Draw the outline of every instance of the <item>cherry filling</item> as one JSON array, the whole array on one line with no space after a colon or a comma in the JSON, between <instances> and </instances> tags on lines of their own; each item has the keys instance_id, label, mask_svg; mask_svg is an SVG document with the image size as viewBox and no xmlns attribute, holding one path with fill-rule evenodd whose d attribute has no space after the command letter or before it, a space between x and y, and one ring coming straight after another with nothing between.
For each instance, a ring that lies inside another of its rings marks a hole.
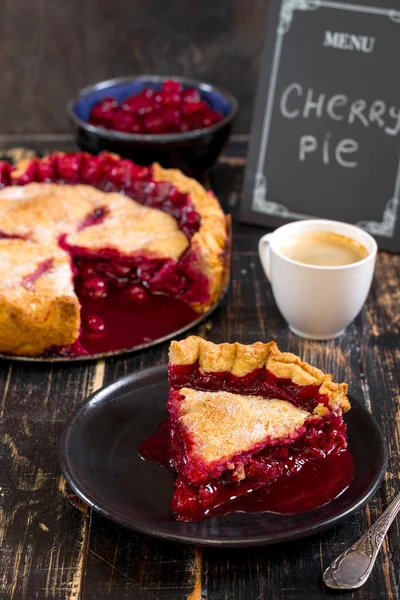
<instances>
[{"instance_id":1,"label":"cherry filling","mask_svg":"<svg viewBox=\"0 0 400 600\"><path fill-rule=\"evenodd\" d=\"M0 230L0 239L15 239L26 240L26 237L22 236L23 235L12 234L8 234L5 232Z\"/></svg>"},{"instance_id":2,"label":"cherry filling","mask_svg":"<svg viewBox=\"0 0 400 600\"><path fill-rule=\"evenodd\" d=\"M178 474L175 491L172 501L172 512L177 520L194 521L221 514L236 512L270 511L285 513L295 513L319 507L336 497L348 487L353 475L353 459L346 447L346 426L341 415L336 415L329 407L328 397L320 394L318 386L299 386L288 380L278 378L264 368L256 370L242 377L237 377L228 372L206 373L199 370L199 364L189 365L169 365L169 375L171 387L168 404L170 415L168 422L139 446L138 450L144 459L159 463L168 468L173 467ZM213 465L199 461L187 461L187 455L193 443L191 434L181 428L179 421L180 388L186 386L201 390L223 390L235 393L282 399L310 412L320 403L330 410L323 416L310 416L302 426L288 439L270 440L269 446L264 442L262 446L232 458L230 469L225 468L226 462Z\"/></svg>"},{"instance_id":3,"label":"cherry filling","mask_svg":"<svg viewBox=\"0 0 400 600\"><path fill-rule=\"evenodd\" d=\"M103 222L108 212L107 207L102 207L95 209L92 213L88 214L82 222L78 230L80 231L88 227L99 224Z\"/></svg>"},{"instance_id":4,"label":"cherry filling","mask_svg":"<svg viewBox=\"0 0 400 600\"><path fill-rule=\"evenodd\" d=\"M67 349L53 348L50 352L78 355L124 349L162 337L182 328L195 320L199 315L188 305L195 302L204 303L209 300L209 283L207 278L198 271L196 252L190 248L177 262L166 259L157 259L141 255L126 257L111 248L92 253L89 249L68 246L65 235L59 239L60 246L70 254L74 273L76 290L81 306L82 328L80 339ZM32 182L51 182L73 184L88 184L107 192L120 192L147 206L167 212L175 218L179 227L190 240L200 227L200 218L188 194L181 193L171 183L153 181L153 167L143 167L105 152L97 156L80 153L67 154L55 153L41 159L33 159L24 173L16 176L14 167L4 161L0 161L0 187L12 185L25 185ZM78 230L101 223L107 214L107 208L98 207L83 220ZM46 269L51 268L51 264L40 267L23 282L28 288ZM0 238L12 238L25 239L15 235L9 235L0 231Z\"/></svg>"},{"instance_id":5,"label":"cherry filling","mask_svg":"<svg viewBox=\"0 0 400 600\"><path fill-rule=\"evenodd\" d=\"M171 259L154 258L139 254L134 256L123 256L113 249L104 249L97 251L92 251L85 248L68 246L63 239L60 243L72 256L75 273L76 292L80 298L103 298L107 295L108 291L119 290L135 303L142 303L144 292L156 294L167 294L189 304L196 301L201 302L207 302L209 295L209 283L207 277L198 272L197 267L196 255L193 251L189 251L176 262ZM137 292L138 286L144 287L142 293Z\"/></svg>"},{"instance_id":6,"label":"cherry filling","mask_svg":"<svg viewBox=\"0 0 400 600\"><path fill-rule=\"evenodd\" d=\"M126 133L140 133L157 134L183 132L210 127L224 118L223 114L213 109L206 101L202 100L199 91L193 88L184 89L178 81L172 80L165 80L162 85L160 90L145 88L139 93L126 98L120 103L112 97L106 97L94 105L90 112L89 123L93 125Z\"/></svg>"},{"instance_id":7,"label":"cherry filling","mask_svg":"<svg viewBox=\"0 0 400 600\"><path fill-rule=\"evenodd\" d=\"M206 302L209 295L209 286L207 278L197 273L195 256L187 254L177 263L169 259L157 259L140 255L128 257L122 256L112 248L94 252L85 248L71 247L66 244L65 237L60 240L60 245L69 252L72 259L75 282L75 290L81 306L82 331L79 340L79 344L67 349L67 353L77 355L123 349L149 342L169 334L184 327L194 321L199 316L188 304L194 301Z\"/></svg>"},{"instance_id":8,"label":"cherry filling","mask_svg":"<svg viewBox=\"0 0 400 600\"><path fill-rule=\"evenodd\" d=\"M82 332L79 339L80 345L69 348L66 353L79 355L123 349L149 342L169 334L184 327L194 321L199 315L188 305L194 301L207 302L209 295L209 283L207 278L197 272L195 255L189 252L177 262L167 259L150 258L144 255L122 256L114 249L105 249L98 251L91 251L85 248L67 246L64 235L60 240L60 245L69 252L72 259L75 282L75 290L81 305Z\"/></svg>"},{"instance_id":9,"label":"cherry filling","mask_svg":"<svg viewBox=\"0 0 400 600\"><path fill-rule=\"evenodd\" d=\"M328 455L322 460L306 460L299 456L287 461L270 461L265 464L264 476L259 479L252 477L238 484L226 483L223 478L212 481L203 487L190 485L182 479L177 479L175 492L172 502L172 511L177 520L190 522L204 519L209 517L237 512L273 512L283 514L296 514L315 509L331 501L342 493L350 484L354 470L354 461L350 452L345 449L333 454Z\"/></svg>"},{"instance_id":10,"label":"cherry filling","mask_svg":"<svg viewBox=\"0 0 400 600\"><path fill-rule=\"evenodd\" d=\"M28 290L32 290L34 287L33 285L36 280L47 272L51 270L53 263L53 259L48 259L41 262L35 270L31 273L23 278L22 283L23 287Z\"/></svg>"},{"instance_id":11,"label":"cherry filling","mask_svg":"<svg viewBox=\"0 0 400 600\"><path fill-rule=\"evenodd\" d=\"M78 355L98 353L124 349L141 344L145 344L168 335L192 322L198 315L185 303L167 295L152 293L139 284L122 292L114 287L107 288L107 294L103 297L103 290L100 289L101 298L96 298L79 296L81 307L82 329L78 344L68 349L67 354Z\"/></svg>"},{"instance_id":12,"label":"cherry filling","mask_svg":"<svg viewBox=\"0 0 400 600\"><path fill-rule=\"evenodd\" d=\"M244 376L238 377L229 372L205 372L200 369L198 362L191 365L169 365L169 379L172 388L192 387L204 391L215 391L222 390L233 393L262 396L266 398L275 398L289 401L294 405L310 412L321 402L325 404L328 398L317 395L319 386L299 386L288 380L278 378L265 368L256 369Z\"/></svg>"}]
</instances>

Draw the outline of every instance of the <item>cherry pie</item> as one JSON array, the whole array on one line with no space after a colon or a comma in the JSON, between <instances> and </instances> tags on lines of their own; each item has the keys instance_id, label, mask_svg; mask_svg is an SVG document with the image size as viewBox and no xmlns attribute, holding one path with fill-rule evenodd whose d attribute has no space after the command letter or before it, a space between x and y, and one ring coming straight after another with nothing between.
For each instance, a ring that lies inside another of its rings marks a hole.
<instances>
[{"instance_id":1,"label":"cherry pie","mask_svg":"<svg viewBox=\"0 0 400 600\"><path fill-rule=\"evenodd\" d=\"M331 376L303 362L296 355L280 352L275 342L257 343L247 346L237 343L216 345L197 337L190 337L181 342L173 341L170 346L169 376L170 391L168 400L171 462L178 475L171 508L177 520L193 521L216 514L228 513L238 509L242 497L255 494L280 478L296 475L309 463L323 460L346 451L346 428L342 414L351 408L347 396L347 383L333 383Z\"/></svg>"},{"instance_id":2,"label":"cherry pie","mask_svg":"<svg viewBox=\"0 0 400 600\"><path fill-rule=\"evenodd\" d=\"M0 239L0 352L20 355L35 356L47 351L79 355L87 353L92 338L100 339L105 333L104 314L121 315L118 330L129 327L122 318L123 310L136 316L155 307L154 312L165 324L169 303L174 305L177 318L189 321L205 311L217 300L225 285L229 266L229 243L228 220L212 192L208 192L196 181L185 176L178 170L164 169L160 166L142 167L115 155L104 153L96 157L83 153L69 154L57 153L45 157L22 161L15 167L0 161ZM159 297L166 299L163 305L157 304Z\"/></svg>"}]
</instances>

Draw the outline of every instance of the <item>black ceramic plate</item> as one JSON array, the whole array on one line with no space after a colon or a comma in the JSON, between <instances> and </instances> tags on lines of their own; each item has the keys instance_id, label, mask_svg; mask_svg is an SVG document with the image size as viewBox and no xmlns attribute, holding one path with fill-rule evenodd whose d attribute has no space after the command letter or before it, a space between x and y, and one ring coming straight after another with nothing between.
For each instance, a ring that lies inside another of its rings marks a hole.
<instances>
[{"instance_id":1,"label":"black ceramic plate","mask_svg":"<svg viewBox=\"0 0 400 600\"><path fill-rule=\"evenodd\" d=\"M96 392L80 407L68 422L61 441L61 466L69 484L81 499L99 513L129 528L157 537L183 543L224 547L267 545L307 536L328 528L351 515L364 506L379 487L386 468L387 454L381 431L367 410L355 399L351 397L352 409L346 416L349 446L355 461L355 475L349 488L337 498L323 507L298 515L280 515L272 513L237 514L209 519L198 523L178 523L171 517L170 504L174 486L174 474L157 465L143 461L137 453L137 445L153 432L167 417L165 405L168 389L166 366L152 368L127 376Z\"/></svg>"}]
</instances>

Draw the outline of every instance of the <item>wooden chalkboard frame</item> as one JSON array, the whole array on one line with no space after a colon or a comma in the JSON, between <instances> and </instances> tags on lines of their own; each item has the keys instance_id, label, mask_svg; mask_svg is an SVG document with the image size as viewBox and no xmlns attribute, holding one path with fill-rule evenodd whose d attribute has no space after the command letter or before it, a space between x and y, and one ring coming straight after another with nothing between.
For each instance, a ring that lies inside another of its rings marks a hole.
<instances>
[{"instance_id":1,"label":"wooden chalkboard frame","mask_svg":"<svg viewBox=\"0 0 400 600\"><path fill-rule=\"evenodd\" d=\"M275 227L290 221L317 217L321 215L304 214L289 209L283 205L267 198L268 182L265 174L267 150L280 61L285 35L289 30L297 11L312 11L322 7L338 10L355 11L388 18L399 24L399 36L400 34L400 10L328 0L283 0L270 3L268 34L263 54L262 65L252 130L244 187L244 196L241 208L241 221L259 225ZM394 239L398 222L400 198L400 154L393 187L393 196L384 204L381 220L361 220L354 223L377 237L380 247L400 251L400 239L397 243ZM273 48L268 36L274 38ZM269 91L265 100L265 89Z\"/></svg>"}]
</instances>

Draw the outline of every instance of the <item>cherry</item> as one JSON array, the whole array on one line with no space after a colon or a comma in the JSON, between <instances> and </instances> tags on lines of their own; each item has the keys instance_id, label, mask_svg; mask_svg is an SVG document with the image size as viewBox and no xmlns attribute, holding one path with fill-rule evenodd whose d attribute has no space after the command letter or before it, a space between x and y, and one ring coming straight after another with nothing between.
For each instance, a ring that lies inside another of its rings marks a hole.
<instances>
[{"instance_id":1,"label":"cherry","mask_svg":"<svg viewBox=\"0 0 400 600\"><path fill-rule=\"evenodd\" d=\"M90 120L94 122L98 122L104 125L110 124L115 110L118 106L117 102L114 98L110 97L104 98L98 103L93 106L90 112Z\"/></svg>"},{"instance_id":2,"label":"cherry","mask_svg":"<svg viewBox=\"0 0 400 600\"><path fill-rule=\"evenodd\" d=\"M140 95L144 98L150 99L154 97L156 93L154 89L150 88L145 88L141 93Z\"/></svg>"},{"instance_id":3,"label":"cherry","mask_svg":"<svg viewBox=\"0 0 400 600\"><path fill-rule=\"evenodd\" d=\"M66 154L64 155L60 154L57 160L56 170L58 177L69 182L69 183L78 181L82 162L82 154L78 153L74 153L72 154Z\"/></svg>"},{"instance_id":4,"label":"cherry","mask_svg":"<svg viewBox=\"0 0 400 600\"><path fill-rule=\"evenodd\" d=\"M122 104L122 107L125 111L129 111L133 113L137 113L137 112L143 105L143 99L136 95L128 97L124 100Z\"/></svg>"},{"instance_id":5,"label":"cherry","mask_svg":"<svg viewBox=\"0 0 400 600\"><path fill-rule=\"evenodd\" d=\"M142 181L150 179L152 176L152 167L146 167L134 164L133 165L133 171L134 179Z\"/></svg>"},{"instance_id":6,"label":"cherry","mask_svg":"<svg viewBox=\"0 0 400 600\"><path fill-rule=\"evenodd\" d=\"M104 334L105 332L105 325L103 319L99 316L95 314L91 314L87 316L86 320L86 324L87 326L92 332Z\"/></svg>"},{"instance_id":7,"label":"cherry","mask_svg":"<svg viewBox=\"0 0 400 600\"><path fill-rule=\"evenodd\" d=\"M125 187L129 187L134 179L134 164L130 161L125 159L121 159L111 166L108 172L108 180L116 184L120 189Z\"/></svg>"},{"instance_id":8,"label":"cherry","mask_svg":"<svg viewBox=\"0 0 400 600\"><path fill-rule=\"evenodd\" d=\"M126 265L118 263L114 263L113 267L114 269L115 274L119 277L126 277L131 271L131 267L128 265Z\"/></svg>"},{"instance_id":9,"label":"cherry","mask_svg":"<svg viewBox=\"0 0 400 600\"><path fill-rule=\"evenodd\" d=\"M87 297L94 298L101 298L105 297L107 293L105 280L98 277L90 277L83 282L81 290L83 295Z\"/></svg>"},{"instance_id":10,"label":"cherry","mask_svg":"<svg viewBox=\"0 0 400 600\"><path fill-rule=\"evenodd\" d=\"M165 80L162 85L162 90L163 92L180 94L182 91L182 86L179 82L175 80L169 79L170 80Z\"/></svg>"},{"instance_id":11,"label":"cherry","mask_svg":"<svg viewBox=\"0 0 400 600\"><path fill-rule=\"evenodd\" d=\"M113 129L126 133L131 133L135 128L137 132L140 130L140 126L135 116L131 113L119 107L114 113L111 123Z\"/></svg>"},{"instance_id":12,"label":"cherry","mask_svg":"<svg viewBox=\"0 0 400 600\"><path fill-rule=\"evenodd\" d=\"M204 114L202 118L202 126L206 128L212 125L213 124L218 122L223 119L223 115L217 111L213 110L209 110L204 113Z\"/></svg>"},{"instance_id":13,"label":"cherry","mask_svg":"<svg viewBox=\"0 0 400 600\"><path fill-rule=\"evenodd\" d=\"M104 207L99 207L90 212L86 216L81 222L79 229L80 230L99 224L103 221L108 211L108 209Z\"/></svg>"},{"instance_id":14,"label":"cherry","mask_svg":"<svg viewBox=\"0 0 400 600\"><path fill-rule=\"evenodd\" d=\"M26 171L20 176L19 177L17 181L18 185L25 185L34 181L36 181L37 167L37 165L39 161L37 159L33 159L30 163Z\"/></svg>"},{"instance_id":15,"label":"cherry","mask_svg":"<svg viewBox=\"0 0 400 600\"><path fill-rule=\"evenodd\" d=\"M50 156L42 159L37 162L37 167L36 180L39 182L49 182L54 178L55 174L55 163L56 161L54 156Z\"/></svg>"},{"instance_id":16,"label":"cherry","mask_svg":"<svg viewBox=\"0 0 400 600\"><path fill-rule=\"evenodd\" d=\"M162 102L162 93L159 91L155 91L153 98L154 105L159 109Z\"/></svg>"},{"instance_id":17,"label":"cherry","mask_svg":"<svg viewBox=\"0 0 400 600\"><path fill-rule=\"evenodd\" d=\"M148 299L148 294L142 286L138 285L133 285L128 287L126 291L126 295L128 299L132 302L136 304L144 304Z\"/></svg>"},{"instance_id":18,"label":"cherry","mask_svg":"<svg viewBox=\"0 0 400 600\"><path fill-rule=\"evenodd\" d=\"M158 203L163 201L167 195L170 189L171 185L169 182L165 182L161 181L162 182L150 182L147 187L146 194L152 198L156 199Z\"/></svg>"},{"instance_id":19,"label":"cherry","mask_svg":"<svg viewBox=\"0 0 400 600\"><path fill-rule=\"evenodd\" d=\"M159 265L156 261L151 261L149 262L140 264L137 269L137 275L140 280L148 282L152 280Z\"/></svg>"},{"instance_id":20,"label":"cherry","mask_svg":"<svg viewBox=\"0 0 400 600\"><path fill-rule=\"evenodd\" d=\"M97 157L89 155L85 155L83 159L81 170L81 178L83 182L94 185L98 184L102 176L102 163Z\"/></svg>"},{"instance_id":21,"label":"cherry","mask_svg":"<svg viewBox=\"0 0 400 600\"><path fill-rule=\"evenodd\" d=\"M185 224L190 227L196 227L200 222L200 218L199 214L195 211L191 211L186 215Z\"/></svg>"},{"instance_id":22,"label":"cherry","mask_svg":"<svg viewBox=\"0 0 400 600\"><path fill-rule=\"evenodd\" d=\"M149 102L149 104L142 105L137 111L137 116L143 118L150 115L155 112L156 112L157 106L152 106Z\"/></svg>"},{"instance_id":23,"label":"cherry","mask_svg":"<svg viewBox=\"0 0 400 600\"><path fill-rule=\"evenodd\" d=\"M99 162L99 166L102 174L107 180L109 171L113 168L113 166L117 165L120 160L122 160L115 155L104 151L99 154L95 159Z\"/></svg>"},{"instance_id":24,"label":"cherry","mask_svg":"<svg viewBox=\"0 0 400 600\"><path fill-rule=\"evenodd\" d=\"M168 193L168 198L171 202L175 208L181 208L185 205L187 201L187 195L180 192L173 186L172 185Z\"/></svg>"},{"instance_id":25,"label":"cherry","mask_svg":"<svg viewBox=\"0 0 400 600\"><path fill-rule=\"evenodd\" d=\"M181 103L182 98L180 93L174 93L168 92L163 90L161 93L163 106L179 106Z\"/></svg>"},{"instance_id":26,"label":"cherry","mask_svg":"<svg viewBox=\"0 0 400 600\"><path fill-rule=\"evenodd\" d=\"M186 103L197 103L201 101L201 97L199 92L194 88L187 88L183 93L183 102Z\"/></svg>"},{"instance_id":27,"label":"cherry","mask_svg":"<svg viewBox=\"0 0 400 600\"><path fill-rule=\"evenodd\" d=\"M174 131L179 131L179 127L181 120L181 111L176 107L171 107L169 106L164 109L162 113L162 117L165 122L167 126L169 131L173 132Z\"/></svg>"},{"instance_id":28,"label":"cherry","mask_svg":"<svg viewBox=\"0 0 400 600\"><path fill-rule=\"evenodd\" d=\"M151 179L153 171L151 166L149 167L138 165L127 159L111 160L109 163L103 166L105 178L115 184L120 189L122 188L127 189L131 188L134 183L138 181L142 182Z\"/></svg>"},{"instance_id":29,"label":"cherry","mask_svg":"<svg viewBox=\"0 0 400 600\"><path fill-rule=\"evenodd\" d=\"M180 226L181 229L190 239L198 229L200 224L200 216L197 212L191 208L188 210L186 207L181 211Z\"/></svg>"},{"instance_id":30,"label":"cherry","mask_svg":"<svg viewBox=\"0 0 400 600\"><path fill-rule=\"evenodd\" d=\"M12 170L11 166L8 162L4 161L0 161L0 185L2 186L6 186L10 184L11 183L11 179L10 175Z\"/></svg>"},{"instance_id":31,"label":"cherry","mask_svg":"<svg viewBox=\"0 0 400 600\"><path fill-rule=\"evenodd\" d=\"M185 115L190 115L200 113L202 113L209 110L209 108L208 104L204 101L199 101L201 102L184 102L182 106L182 114Z\"/></svg>"},{"instance_id":32,"label":"cherry","mask_svg":"<svg viewBox=\"0 0 400 600\"><path fill-rule=\"evenodd\" d=\"M161 117L153 116L149 116L144 118L143 122L145 131L149 133L158 134L162 133L166 133L168 129L164 121Z\"/></svg>"},{"instance_id":33,"label":"cherry","mask_svg":"<svg viewBox=\"0 0 400 600\"><path fill-rule=\"evenodd\" d=\"M91 265L83 264L79 266L79 274L82 278L86 279L95 275L95 270Z\"/></svg>"}]
</instances>

